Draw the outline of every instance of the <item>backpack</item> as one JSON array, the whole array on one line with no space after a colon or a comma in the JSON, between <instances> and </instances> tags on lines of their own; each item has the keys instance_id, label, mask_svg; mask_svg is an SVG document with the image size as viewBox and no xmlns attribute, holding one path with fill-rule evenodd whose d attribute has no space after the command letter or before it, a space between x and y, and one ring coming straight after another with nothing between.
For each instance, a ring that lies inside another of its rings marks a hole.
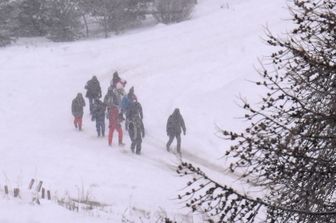
<instances>
[{"instance_id":1,"label":"backpack","mask_svg":"<svg viewBox=\"0 0 336 223\"><path fill-rule=\"evenodd\" d=\"M143 125L142 121L138 115L136 116L135 116L131 119L130 120L128 124L128 131L130 136L132 140L134 140L138 137L142 138L141 137L143 129Z\"/></svg>"}]
</instances>

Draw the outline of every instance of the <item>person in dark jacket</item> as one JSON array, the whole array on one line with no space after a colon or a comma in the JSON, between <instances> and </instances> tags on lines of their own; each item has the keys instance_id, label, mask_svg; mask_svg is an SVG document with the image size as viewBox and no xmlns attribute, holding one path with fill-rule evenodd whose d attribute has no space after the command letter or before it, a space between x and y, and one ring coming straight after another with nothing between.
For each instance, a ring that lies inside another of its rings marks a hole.
<instances>
[{"instance_id":1,"label":"person in dark jacket","mask_svg":"<svg viewBox=\"0 0 336 223\"><path fill-rule=\"evenodd\" d=\"M181 114L178 108L176 108L173 113L174 114L170 115L168 119L166 128L167 134L169 137L169 139L166 145L166 148L168 152L170 151L170 147L175 137L177 141L177 151L180 155L181 153L181 130L183 130L184 135L186 134L186 130L185 123Z\"/></svg>"},{"instance_id":2,"label":"person in dark jacket","mask_svg":"<svg viewBox=\"0 0 336 223\"><path fill-rule=\"evenodd\" d=\"M142 138L146 137L145 136L145 132L144 125L139 115L134 115L129 121L128 126L128 130L131 141L131 150L134 154L135 151L138 156L141 152L141 148Z\"/></svg>"},{"instance_id":3,"label":"person in dark jacket","mask_svg":"<svg viewBox=\"0 0 336 223\"><path fill-rule=\"evenodd\" d=\"M112 145L113 135L114 131L116 130L118 133L118 139L119 145L124 145L123 140L123 132L121 127L121 123L123 120L119 113L118 107L114 105L114 106L111 107L108 112L109 126L109 128L108 143L110 147Z\"/></svg>"},{"instance_id":4,"label":"person in dark jacket","mask_svg":"<svg viewBox=\"0 0 336 223\"><path fill-rule=\"evenodd\" d=\"M96 128L98 136L98 137L102 136L103 138L105 135L105 115L106 107L104 103L98 99L95 99L95 101L93 105L92 114L92 121L96 121Z\"/></svg>"},{"instance_id":5,"label":"person in dark jacket","mask_svg":"<svg viewBox=\"0 0 336 223\"><path fill-rule=\"evenodd\" d=\"M84 111L85 101L81 93L78 93L76 97L72 100L72 113L74 117L74 122L75 128L77 128L80 130L82 130L82 119Z\"/></svg>"},{"instance_id":6,"label":"person in dark jacket","mask_svg":"<svg viewBox=\"0 0 336 223\"><path fill-rule=\"evenodd\" d=\"M126 113L126 117L128 117L128 119L133 119L131 118L135 115L139 115L140 118L143 119L143 111L142 106L138 101L134 101L129 107Z\"/></svg>"},{"instance_id":7,"label":"person in dark jacket","mask_svg":"<svg viewBox=\"0 0 336 223\"><path fill-rule=\"evenodd\" d=\"M89 80L85 86L86 91L87 89L86 96L89 100L90 113L92 114L92 106L95 99L98 99L102 97L102 94L100 84L96 76L93 76L92 79Z\"/></svg>"},{"instance_id":8,"label":"person in dark jacket","mask_svg":"<svg viewBox=\"0 0 336 223\"><path fill-rule=\"evenodd\" d=\"M117 106L118 107L120 103L118 96L117 96L112 88L109 88L107 93L104 98L104 103L107 107L107 111L109 111L113 106Z\"/></svg>"}]
</instances>

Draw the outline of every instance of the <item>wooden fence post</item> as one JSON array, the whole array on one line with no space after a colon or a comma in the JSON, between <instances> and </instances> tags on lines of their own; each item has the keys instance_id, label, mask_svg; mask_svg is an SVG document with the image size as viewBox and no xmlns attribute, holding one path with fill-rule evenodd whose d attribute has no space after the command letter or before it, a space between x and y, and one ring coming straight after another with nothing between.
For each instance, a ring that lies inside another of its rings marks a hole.
<instances>
[{"instance_id":1,"label":"wooden fence post","mask_svg":"<svg viewBox=\"0 0 336 223\"><path fill-rule=\"evenodd\" d=\"M35 181L34 179L31 179L29 186L29 190L31 190Z\"/></svg>"},{"instance_id":2,"label":"wooden fence post","mask_svg":"<svg viewBox=\"0 0 336 223\"><path fill-rule=\"evenodd\" d=\"M39 181L39 183L36 188L36 191L39 192L41 191L41 186L42 188L43 181Z\"/></svg>"},{"instance_id":3,"label":"wooden fence post","mask_svg":"<svg viewBox=\"0 0 336 223\"><path fill-rule=\"evenodd\" d=\"M20 189L18 188L14 188L14 197L19 197Z\"/></svg>"},{"instance_id":4,"label":"wooden fence post","mask_svg":"<svg viewBox=\"0 0 336 223\"><path fill-rule=\"evenodd\" d=\"M45 197L45 188L42 187L42 193L41 198L44 199Z\"/></svg>"},{"instance_id":5,"label":"wooden fence post","mask_svg":"<svg viewBox=\"0 0 336 223\"><path fill-rule=\"evenodd\" d=\"M49 189L47 192L47 196L48 200L51 200L51 194Z\"/></svg>"}]
</instances>

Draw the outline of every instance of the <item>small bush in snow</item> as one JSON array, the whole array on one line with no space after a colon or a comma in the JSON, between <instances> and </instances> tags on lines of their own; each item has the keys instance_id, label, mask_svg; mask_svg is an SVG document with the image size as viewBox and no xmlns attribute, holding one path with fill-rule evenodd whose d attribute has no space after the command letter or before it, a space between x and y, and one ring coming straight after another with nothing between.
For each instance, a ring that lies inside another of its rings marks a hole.
<instances>
[{"instance_id":1,"label":"small bush in snow","mask_svg":"<svg viewBox=\"0 0 336 223\"><path fill-rule=\"evenodd\" d=\"M154 4L157 11L154 15L155 18L160 22L167 24L180 22L189 18L194 7L197 1L193 0L155 0Z\"/></svg>"}]
</instances>

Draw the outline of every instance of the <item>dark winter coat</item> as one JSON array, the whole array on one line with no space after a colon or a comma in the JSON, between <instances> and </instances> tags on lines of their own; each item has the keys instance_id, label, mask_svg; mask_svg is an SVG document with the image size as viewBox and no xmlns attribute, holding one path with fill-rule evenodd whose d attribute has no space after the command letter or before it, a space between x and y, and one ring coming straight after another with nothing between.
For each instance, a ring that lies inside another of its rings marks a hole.
<instances>
[{"instance_id":1,"label":"dark winter coat","mask_svg":"<svg viewBox=\"0 0 336 223\"><path fill-rule=\"evenodd\" d=\"M183 130L184 134L186 133L186 129L183 117L182 116L179 111L179 109L175 109L174 113L173 114L169 116L166 127L167 135L171 136L180 135L181 133L181 129Z\"/></svg>"},{"instance_id":2,"label":"dark winter coat","mask_svg":"<svg viewBox=\"0 0 336 223\"><path fill-rule=\"evenodd\" d=\"M143 112L141 104L139 102L135 101L135 102L131 104L127 112L126 111L126 116L131 118L136 115L139 115L140 118L143 119Z\"/></svg>"},{"instance_id":3,"label":"dark winter coat","mask_svg":"<svg viewBox=\"0 0 336 223\"><path fill-rule=\"evenodd\" d=\"M105 119L105 115L106 107L104 103L99 100L96 100L94 104L93 103L92 120L100 121L104 121Z\"/></svg>"},{"instance_id":4,"label":"dark winter coat","mask_svg":"<svg viewBox=\"0 0 336 223\"><path fill-rule=\"evenodd\" d=\"M129 135L132 141L139 140L140 140L145 136L145 132L144 125L140 117L138 116L134 116L130 121L128 125L128 129Z\"/></svg>"},{"instance_id":5,"label":"dark winter coat","mask_svg":"<svg viewBox=\"0 0 336 223\"><path fill-rule=\"evenodd\" d=\"M114 90L109 88L108 92L107 93L104 98L104 104L108 107L106 108L111 108L113 106L119 106L120 102L119 98L118 97L115 93Z\"/></svg>"},{"instance_id":6,"label":"dark winter coat","mask_svg":"<svg viewBox=\"0 0 336 223\"><path fill-rule=\"evenodd\" d=\"M82 117L84 112L83 109L85 105L85 101L82 95L80 94L79 94L76 96L77 97L73 99L72 104L72 113L74 117Z\"/></svg>"},{"instance_id":7,"label":"dark winter coat","mask_svg":"<svg viewBox=\"0 0 336 223\"><path fill-rule=\"evenodd\" d=\"M92 98L96 99L97 98L101 98L102 95L101 90L100 84L97 78L93 77L92 79L88 81L85 87L86 91L87 89L86 96L88 98Z\"/></svg>"}]
</instances>

